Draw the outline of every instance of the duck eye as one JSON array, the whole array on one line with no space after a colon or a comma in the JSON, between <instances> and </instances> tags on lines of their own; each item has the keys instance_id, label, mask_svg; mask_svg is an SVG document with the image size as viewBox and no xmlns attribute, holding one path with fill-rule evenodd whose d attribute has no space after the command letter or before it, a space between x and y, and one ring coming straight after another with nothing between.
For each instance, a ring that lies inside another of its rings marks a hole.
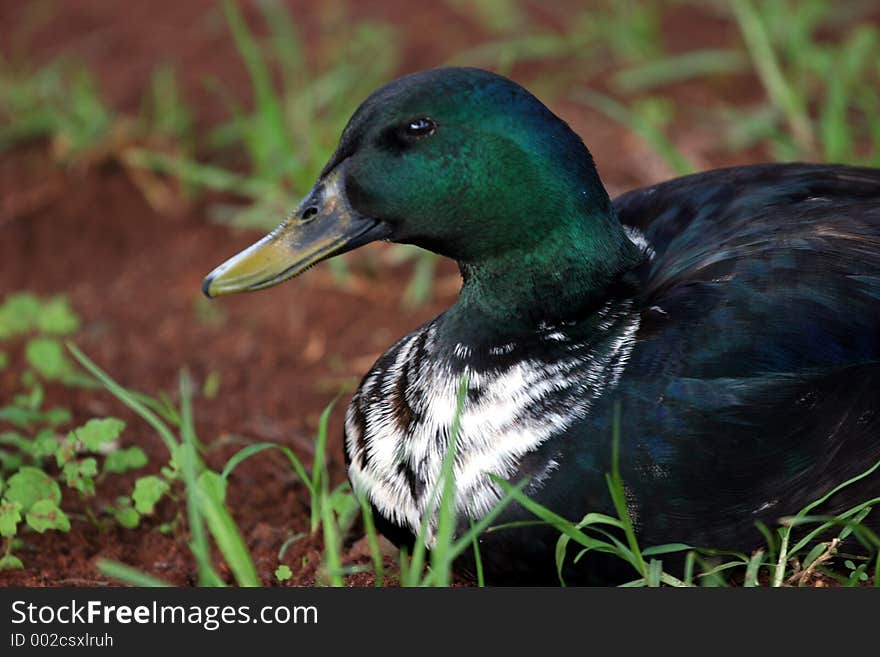
<instances>
[{"instance_id":1,"label":"duck eye","mask_svg":"<svg viewBox=\"0 0 880 657\"><path fill-rule=\"evenodd\" d=\"M420 117L407 122L404 127L404 133L408 138L417 139L429 136L436 130L437 125L433 120L427 117Z\"/></svg>"}]
</instances>

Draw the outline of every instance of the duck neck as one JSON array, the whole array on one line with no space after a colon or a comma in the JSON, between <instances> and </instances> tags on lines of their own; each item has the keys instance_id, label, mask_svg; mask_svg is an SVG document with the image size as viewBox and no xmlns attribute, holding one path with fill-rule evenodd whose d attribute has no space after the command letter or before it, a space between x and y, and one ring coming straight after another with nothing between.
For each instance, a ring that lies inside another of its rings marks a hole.
<instances>
[{"instance_id":1,"label":"duck neck","mask_svg":"<svg viewBox=\"0 0 880 657\"><path fill-rule=\"evenodd\" d=\"M447 314L447 322L451 330L459 333L501 336L533 331L543 324L552 325L585 317L608 296L610 286L642 259L641 250L628 239L611 208L607 212L563 225L527 249L510 251L494 258L483 259L478 262L458 262L464 282L459 299Z\"/></svg>"}]
</instances>

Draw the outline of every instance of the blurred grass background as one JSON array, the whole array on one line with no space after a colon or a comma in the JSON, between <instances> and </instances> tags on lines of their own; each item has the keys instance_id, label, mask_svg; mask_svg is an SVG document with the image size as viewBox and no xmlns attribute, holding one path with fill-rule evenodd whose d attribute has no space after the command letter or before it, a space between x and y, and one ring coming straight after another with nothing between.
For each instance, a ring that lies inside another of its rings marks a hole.
<instances>
[{"instance_id":1,"label":"blurred grass background","mask_svg":"<svg viewBox=\"0 0 880 657\"><path fill-rule=\"evenodd\" d=\"M310 187L352 111L370 91L401 73L444 64L481 66L509 75L534 91L583 135L612 191L714 166L766 160L819 160L880 166L880 33L877 2L857 0L713 0L709 2L642 0L538 3L525 0L448 0L420 10L399 2L286 2L272 0L193 3L183 18L190 40L156 39L120 21L138 19L101 2L77 3L84 28L69 18L78 8L43 0L9 11L0 67L0 153L35 140L48 145L57 166L80 169L111 161L124 168L157 212L207 198L206 216L239 228L271 229ZM394 247L385 255L393 263L416 262L404 302L415 306L430 299L436 258L412 247ZM329 263L339 281L348 275L345 258ZM47 49L45 39L63 28L71 30ZM593 125L617 126L603 129L594 144ZM118 68L139 71L122 80ZM117 61L102 59L110 50Z\"/></svg>"}]
</instances>

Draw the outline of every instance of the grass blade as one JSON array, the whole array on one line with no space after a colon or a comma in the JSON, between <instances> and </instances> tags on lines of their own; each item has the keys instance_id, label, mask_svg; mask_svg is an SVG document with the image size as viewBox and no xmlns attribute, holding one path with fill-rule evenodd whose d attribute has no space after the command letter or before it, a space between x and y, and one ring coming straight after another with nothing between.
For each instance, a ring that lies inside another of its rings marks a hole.
<instances>
[{"instance_id":1,"label":"grass blade","mask_svg":"<svg viewBox=\"0 0 880 657\"><path fill-rule=\"evenodd\" d=\"M660 586L662 572L662 563L660 560L652 559L649 564L646 572L645 581L648 587L656 588Z\"/></svg>"},{"instance_id":2,"label":"grass blade","mask_svg":"<svg viewBox=\"0 0 880 657\"><path fill-rule=\"evenodd\" d=\"M359 496L365 532L367 539L373 564L373 569L376 588L382 587L384 583L384 562L379 543L371 506L365 498Z\"/></svg>"},{"instance_id":3,"label":"grass blade","mask_svg":"<svg viewBox=\"0 0 880 657\"><path fill-rule=\"evenodd\" d=\"M197 478L201 467L196 448L196 439L193 423L191 403L191 383L188 375L184 369L180 375L181 415L181 431L183 442L178 452L187 492L186 497L187 515L191 536L190 549L197 563L199 586L226 586L223 581L213 568L211 561L210 547L198 503Z\"/></svg>"},{"instance_id":4,"label":"grass blade","mask_svg":"<svg viewBox=\"0 0 880 657\"><path fill-rule=\"evenodd\" d=\"M481 588L485 587L485 581L481 554L480 551L477 533L473 533L472 540L475 568L475 572L477 580L477 586ZM474 519L470 518L470 525L472 532L474 527L473 520Z\"/></svg>"},{"instance_id":5,"label":"grass blade","mask_svg":"<svg viewBox=\"0 0 880 657\"><path fill-rule=\"evenodd\" d=\"M342 573L342 561L340 551L340 538L326 486L326 483L321 495L320 508L325 550L324 563L330 585L334 587L344 587L345 583Z\"/></svg>"},{"instance_id":6,"label":"grass blade","mask_svg":"<svg viewBox=\"0 0 880 657\"><path fill-rule=\"evenodd\" d=\"M747 564L743 587L754 587L758 586L758 575L761 567L764 561L764 549L759 549L752 555Z\"/></svg>"},{"instance_id":7,"label":"grass blade","mask_svg":"<svg viewBox=\"0 0 880 657\"><path fill-rule=\"evenodd\" d=\"M102 383L106 389L124 404L130 408L155 429L165 443L170 455L174 456L177 449L178 443L173 433L153 412L140 402L127 390L120 385L92 361L72 343L68 341L66 345L78 362Z\"/></svg>"},{"instance_id":8,"label":"grass blade","mask_svg":"<svg viewBox=\"0 0 880 657\"><path fill-rule=\"evenodd\" d=\"M237 466L247 459L263 451L270 449L277 449L283 452L288 459L297 476L306 486L312 499L316 497L311 477L302 463L288 447L271 442L255 443L243 448L229 459L220 475L222 480L226 482L231 474Z\"/></svg>"},{"instance_id":9,"label":"grass blade","mask_svg":"<svg viewBox=\"0 0 880 657\"><path fill-rule=\"evenodd\" d=\"M696 168L676 147L657 126L645 119L622 104L608 96L594 91L585 89L575 94L573 100L596 110L613 120L627 127L640 136L660 155L674 172L679 175L685 175L695 172Z\"/></svg>"},{"instance_id":10,"label":"grass blade","mask_svg":"<svg viewBox=\"0 0 880 657\"><path fill-rule=\"evenodd\" d=\"M326 500L326 494L316 495L317 491L323 491L328 487L326 467L326 453L327 431L330 413L338 398L338 396L324 409L319 419L312 470L310 491L312 491L311 532L315 531L324 513L320 507Z\"/></svg>"},{"instance_id":11,"label":"grass blade","mask_svg":"<svg viewBox=\"0 0 880 657\"><path fill-rule=\"evenodd\" d=\"M125 151L123 158L127 166L147 169L172 176L187 184L208 189L236 194L248 198L262 200L278 197L280 202L281 191L275 185L256 178L246 177L215 166L198 162L182 156L176 156L141 148L132 148Z\"/></svg>"},{"instance_id":12,"label":"grass blade","mask_svg":"<svg viewBox=\"0 0 880 657\"><path fill-rule=\"evenodd\" d=\"M141 571L114 560L106 559L97 559L96 566L98 571L107 576L132 586L143 587L171 587L171 584Z\"/></svg>"},{"instance_id":13,"label":"grass blade","mask_svg":"<svg viewBox=\"0 0 880 657\"><path fill-rule=\"evenodd\" d=\"M233 0L225 0L223 8L237 49L247 69L254 94L255 106L245 142L253 156L258 177L268 180L275 178L278 170L283 168L285 158L294 151L285 125L281 102L274 91L271 74L258 45L247 25L237 3Z\"/></svg>"},{"instance_id":14,"label":"grass blade","mask_svg":"<svg viewBox=\"0 0 880 657\"><path fill-rule=\"evenodd\" d=\"M225 488L219 474L206 470L199 475L197 483L197 500L200 512L239 586L256 587L260 584L254 563L237 526L224 505Z\"/></svg>"},{"instance_id":15,"label":"grass blade","mask_svg":"<svg viewBox=\"0 0 880 657\"><path fill-rule=\"evenodd\" d=\"M463 377L458 387L455 413L450 431L449 442L441 469L438 483L439 495L437 515L437 529L434 537L435 542L431 552L431 570L430 577L433 585L447 587L451 580L452 557L451 550L454 537L457 515L457 500L455 482L455 466L461 415L468 388L467 377Z\"/></svg>"},{"instance_id":16,"label":"grass blade","mask_svg":"<svg viewBox=\"0 0 880 657\"><path fill-rule=\"evenodd\" d=\"M790 85L784 75L760 15L748 0L730 0L730 4L758 75L771 101L783 111L795 140L807 155L814 153L815 147L811 123L803 97Z\"/></svg>"},{"instance_id":17,"label":"grass blade","mask_svg":"<svg viewBox=\"0 0 880 657\"><path fill-rule=\"evenodd\" d=\"M627 93L644 91L651 88L683 81L702 76L738 73L747 68L748 60L737 50L708 49L690 51L677 55L672 55L621 71L614 76L613 83L618 90Z\"/></svg>"},{"instance_id":18,"label":"grass blade","mask_svg":"<svg viewBox=\"0 0 880 657\"><path fill-rule=\"evenodd\" d=\"M612 456L612 473L606 476L613 503L619 518L631 552L635 560L636 569L646 578L648 570L638 545L625 497L625 491L619 468L620 421L621 411L620 403L616 403L614 408L613 425Z\"/></svg>"}]
</instances>

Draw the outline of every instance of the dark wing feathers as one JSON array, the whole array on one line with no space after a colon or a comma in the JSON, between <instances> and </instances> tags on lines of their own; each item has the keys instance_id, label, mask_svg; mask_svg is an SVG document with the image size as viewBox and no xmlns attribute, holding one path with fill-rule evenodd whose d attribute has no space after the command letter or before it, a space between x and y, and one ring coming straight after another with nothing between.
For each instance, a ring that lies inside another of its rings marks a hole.
<instances>
[{"instance_id":1,"label":"dark wing feathers","mask_svg":"<svg viewBox=\"0 0 880 657\"><path fill-rule=\"evenodd\" d=\"M654 251L654 257L638 270L647 317L642 338L651 341L651 330L658 331L658 348L675 349L687 360L681 373L690 377L753 376L768 373L793 373L861 363L880 358L880 170L820 165L766 165L714 171L683 178L622 196L615 203L622 223L640 228Z\"/></svg>"},{"instance_id":2,"label":"dark wing feathers","mask_svg":"<svg viewBox=\"0 0 880 657\"><path fill-rule=\"evenodd\" d=\"M643 320L629 366L613 396L625 405L622 435L630 448L629 472L635 491L643 487L641 522L645 535L669 540L666 527L679 527L682 540L705 541L732 547L756 537L754 519L772 520L792 512L880 459L880 170L799 164L744 167L698 174L623 195L614 202L621 222L643 232L655 255L635 272L642 289ZM866 486L840 496L838 507L880 492L880 475ZM594 428L605 427L611 397L593 419ZM652 482L649 472L661 473Z\"/></svg>"}]
</instances>

